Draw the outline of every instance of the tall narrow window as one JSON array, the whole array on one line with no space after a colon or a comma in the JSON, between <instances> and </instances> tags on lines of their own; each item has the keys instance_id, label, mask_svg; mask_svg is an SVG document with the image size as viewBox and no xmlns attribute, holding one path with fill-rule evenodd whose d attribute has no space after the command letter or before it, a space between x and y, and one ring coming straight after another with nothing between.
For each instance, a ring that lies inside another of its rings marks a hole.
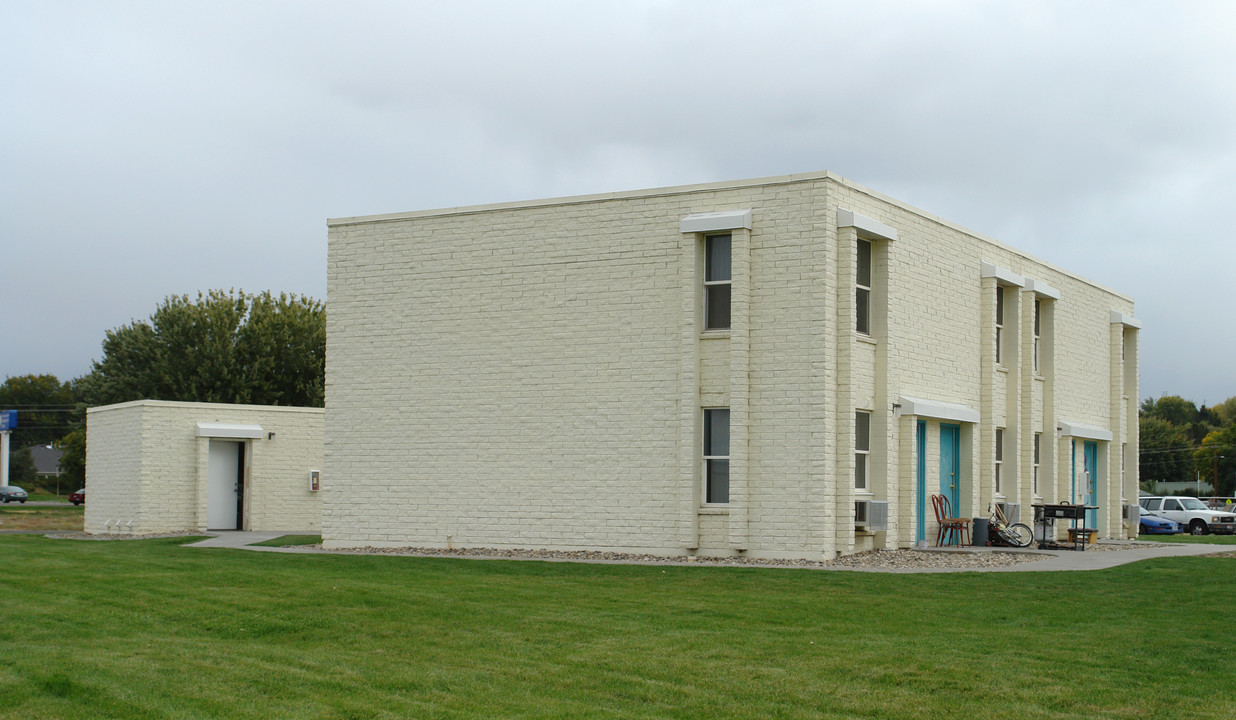
<instances>
[{"instance_id":1,"label":"tall narrow window","mask_svg":"<svg viewBox=\"0 0 1236 720\"><path fill-rule=\"evenodd\" d=\"M1040 444L1041 446L1041 433L1034 433L1033 438L1033 452L1032 475L1032 490L1034 495L1038 496L1039 492Z\"/></svg>"},{"instance_id":2,"label":"tall narrow window","mask_svg":"<svg viewBox=\"0 0 1236 720\"><path fill-rule=\"evenodd\" d=\"M729 417L730 413L728 408L704 409L703 428L704 441L703 450L705 485L705 502L711 504L723 504L729 502Z\"/></svg>"},{"instance_id":3,"label":"tall narrow window","mask_svg":"<svg viewBox=\"0 0 1236 720\"><path fill-rule=\"evenodd\" d=\"M1004 287L996 285L996 309L995 326L996 330L995 347L995 360L998 364L1002 362L1002 344L1004 324Z\"/></svg>"},{"instance_id":4,"label":"tall narrow window","mask_svg":"<svg viewBox=\"0 0 1236 720\"><path fill-rule=\"evenodd\" d=\"M731 328L731 234L707 236L705 240L705 330L722 330Z\"/></svg>"},{"instance_id":5,"label":"tall narrow window","mask_svg":"<svg viewBox=\"0 0 1236 720\"><path fill-rule=\"evenodd\" d=\"M854 488L864 490L868 488L868 470L870 450L870 413L865 411L856 411L855 416L855 469Z\"/></svg>"},{"instance_id":6,"label":"tall narrow window","mask_svg":"<svg viewBox=\"0 0 1236 720\"><path fill-rule=\"evenodd\" d=\"M1041 299L1035 298L1033 308L1034 315L1033 322L1033 371L1037 373L1040 368L1039 354L1040 352L1041 328Z\"/></svg>"},{"instance_id":7,"label":"tall narrow window","mask_svg":"<svg viewBox=\"0 0 1236 720\"><path fill-rule=\"evenodd\" d=\"M856 331L870 336L871 316L870 300L872 285L872 242L860 238L857 242L856 308Z\"/></svg>"},{"instance_id":8,"label":"tall narrow window","mask_svg":"<svg viewBox=\"0 0 1236 720\"><path fill-rule=\"evenodd\" d=\"M1003 436L1004 432L1003 428L996 428L995 435L995 458L994 469L995 493L1002 493L1002 480L1001 475L1003 455Z\"/></svg>"}]
</instances>

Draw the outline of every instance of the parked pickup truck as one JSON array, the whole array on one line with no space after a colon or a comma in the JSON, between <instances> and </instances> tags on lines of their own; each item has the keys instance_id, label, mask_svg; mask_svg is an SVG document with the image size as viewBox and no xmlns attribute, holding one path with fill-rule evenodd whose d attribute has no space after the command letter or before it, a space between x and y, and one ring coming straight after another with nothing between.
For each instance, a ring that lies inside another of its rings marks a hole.
<instances>
[{"instance_id":1,"label":"parked pickup truck","mask_svg":"<svg viewBox=\"0 0 1236 720\"><path fill-rule=\"evenodd\" d=\"M1176 521L1187 531L1194 535L1204 535L1209 533L1224 534L1236 534L1236 513L1211 509L1203 502L1196 498L1187 496L1169 496L1167 497L1142 497L1139 501L1141 506L1152 513Z\"/></svg>"}]
</instances>

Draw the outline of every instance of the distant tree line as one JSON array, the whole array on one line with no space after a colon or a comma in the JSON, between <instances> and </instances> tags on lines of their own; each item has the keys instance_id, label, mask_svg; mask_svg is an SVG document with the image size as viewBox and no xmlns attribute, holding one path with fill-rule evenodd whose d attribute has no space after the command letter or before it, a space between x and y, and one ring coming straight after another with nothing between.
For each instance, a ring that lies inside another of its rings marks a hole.
<instances>
[{"instance_id":1,"label":"distant tree line","mask_svg":"<svg viewBox=\"0 0 1236 720\"><path fill-rule=\"evenodd\" d=\"M64 450L59 469L69 485L85 482L85 408L144 399L176 401L319 407L324 407L325 340L325 308L321 302L306 296L214 290L191 299L187 296L170 296L162 302L148 320L135 321L105 333L102 359L92 362L92 371L67 383L50 374L9 377L0 386L0 410L18 410L18 425L11 438L10 483L34 486L35 473L30 446L50 443Z\"/></svg>"},{"instance_id":2,"label":"distant tree line","mask_svg":"<svg viewBox=\"0 0 1236 720\"><path fill-rule=\"evenodd\" d=\"M1156 399L1147 399L1141 403L1139 412L1140 478L1144 485L1155 481L1190 482L1199 479L1213 484L1215 495L1226 496L1236 495L1236 395L1210 408L1199 406L1179 396L1163 396Z\"/></svg>"}]
</instances>

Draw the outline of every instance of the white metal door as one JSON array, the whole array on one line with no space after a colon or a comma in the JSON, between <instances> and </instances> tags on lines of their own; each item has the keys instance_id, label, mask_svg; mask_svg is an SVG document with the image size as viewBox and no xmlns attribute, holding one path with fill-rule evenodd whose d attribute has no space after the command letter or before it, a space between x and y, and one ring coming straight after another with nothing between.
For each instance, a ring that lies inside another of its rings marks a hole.
<instances>
[{"instance_id":1,"label":"white metal door","mask_svg":"<svg viewBox=\"0 0 1236 720\"><path fill-rule=\"evenodd\" d=\"M212 440L209 447L208 472L208 494L207 525L208 529L230 530L238 529L240 525L238 512L240 485L241 442Z\"/></svg>"}]
</instances>

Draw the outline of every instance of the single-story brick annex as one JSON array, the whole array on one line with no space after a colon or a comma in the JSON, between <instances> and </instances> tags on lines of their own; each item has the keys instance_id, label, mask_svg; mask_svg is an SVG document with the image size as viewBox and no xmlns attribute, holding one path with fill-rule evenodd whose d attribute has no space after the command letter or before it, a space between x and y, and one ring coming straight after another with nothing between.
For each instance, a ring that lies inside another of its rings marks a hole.
<instances>
[{"instance_id":1,"label":"single-story brick annex","mask_svg":"<svg viewBox=\"0 0 1236 720\"><path fill-rule=\"evenodd\" d=\"M1029 520L1031 503L1068 501L1098 506L1086 523L1108 538L1135 534L1123 513L1137 498L1138 323L1131 297L829 173L825 172L684 187L330 220L322 530L326 547L389 546L536 548L826 559L842 554L934 541L935 525L927 495L945 493L960 516L985 516L994 502Z\"/></svg>"},{"instance_id":2,"label":"single-story brick annex","mask_svg":"<svg viewBox=\"0 0 1236 720\"><path fill-rule=\"evenodd\" d=\"M85 530L92 533L123 534L217 530L305 531L321 528L322 505L317 483L323 460L324 409L318 408L280 407L144 400L92 408L87 411L87 501L85 505Z\"/></svg>"}]
</instances>

